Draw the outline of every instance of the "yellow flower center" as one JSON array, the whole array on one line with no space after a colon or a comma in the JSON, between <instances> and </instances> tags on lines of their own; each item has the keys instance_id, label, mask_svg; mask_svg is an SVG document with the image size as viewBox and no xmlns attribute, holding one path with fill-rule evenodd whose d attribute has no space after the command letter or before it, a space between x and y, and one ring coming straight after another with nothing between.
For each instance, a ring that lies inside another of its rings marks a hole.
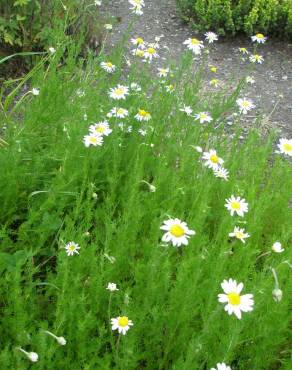
<instances>
[{"instance_id":1,"label":"yellow flower center","mask_svg":"<svg viewBox=\"0 0 292 370\"><path fill-rule=\"evenodd\" d=\"M213 66L213 67L210 68L211 72L217 73L215 72L217 72L217 68Z\"/></svg>"},{"instance_id":2,"label":"yellow flower center","mask_svg":"<svg viewBox=\"0 0 292 370\"><path fill-rule=\"evenodd\" d=\"M200 113L200 118L202 119L206 119L207 117L205 113Z\"/></svg>"},{"instance_id":3,"label":"yellow flower center","mask_svg":"<svg viewBox=\"0 0 292 370\"><path fill-rule=\"evenodd\" d=\"M115 91L116 95L123 95L124 93L124 89L122 88L117 88Z\"/></svg>"},{"instance_id":4,"label":"yellow flower center","mask_svg":"<svg viewBox=\"0 0 292 370\"><path fill-rule=\"evenodd\" d=\"M192 45L196 45L200 44L200 41L198 39L194 38L191 39L191 43Z\"/></svg>"},{"instance_id":5,"label":"yellow flower center","mask_svg":"<svg viewBox=\"0 0 292 370\"><path fill-rule=\"evenodd\" d=\"M250 105L249 101L244 100L242 101L242 105L244 108L248 108Z\"/></svg>"},{"instance_id":6,"label":"yellow flower center","mask_svg":"<svg viewBox=\"0 0 292 370\"><path fill-rule=\"evenodd\" d=\"M68 249L72 252L75 251L75 246L72 244L71 244Z\"/></svg>"},{"instance_id":7,"label":"yellow flower center","mask_svg":"<svg viewBox=\"0 0 292 370\"><path fill-rule=\"evenodd\" d=\"M95 143L97 143L97 138L93 136L91 137L90 138L90 142L94 144Z\"/></svg>"},{"instance_id":8,"label":"yellow flower center","mask_svg":"<svg viewBox=\"0 0 292 370\"><path fill-rule=\"evenodd\" d=\"M244 234L242 232L238 231L236 232L235 233L236 238L240 239L244 237Z\"/></svg>"},{"instance_id":9,"label":"yellow flower center","mask_svg":"<svg viewBox=\"0 0 292 370\"><path fill-rule=\"evenodd\" d=\"M123 114L124 113L124 109L123 108L119 108L117 111L118 114Z\"/></svg>"},{"instance_id":10,"label":"yellow flower center","mask_svg":"<svg viewBox=\"0 0 292 370\"><path fill-rule=\"evenodd\" d=\"M256 34L256 37L259 39L263 39L264 37L264 35L260 33Z\"/></svg>"},{"instance_id":11,"label":"yellow flower center","mask_svg":"<svg viewBox=\"0 0 292 370\"><path fill-rule=\"evenodd\" d=\"M212 162L217 164L219 161L219 159L217 155L215 154L214 154L210 156L210 159Z\"/></svg>"},{"instance_id":12,"label":"yellow flower center","mask_svg":"<svg viewBox=\"0 0 292 370\"><path fill-rule=\"evenodd\" d=\"M150 114L144 110L139 110L139 115L143 117L146 117Z\"/></svg>"},{"instance_id":13,"label":"yellow flower center","mask_svg":"<svg viewBox=\"0 0 292 370\"><path fill-rule=\"evenodd\" d=\"M144 56L144 51L142 50L137 50L136 53L137 56L142 57Z\"/></svg>"},{"instance_id":14,"label":"yellow flower center","mask_svg":"<svg viewBox=\"0 0 292 370\"><path fill-rule=\"evenodd\" d=\"M137 45L144 44L144 40L141 38L139 36L136 40L136 43L139 44Z\"/></svg>"},{"instance_id":15,"label":"yellow flower center","mask_svg":"<svg viewBox=\"0 0 292 370\"><path fill-rule=\"evenodd\" d=\"M179 225L175 224L176 225L171 226L170 230L171 234L175 236L176 237L181 237L186 234L185 233L184 229Z\"/></svg>"},{"instance_id":16,"label":"yellow flower center","mask_svg":"<svg viewBox=\"0 0 292 370\"><path fill-rule=\"evenodd\" d=\"M125 327L127 326L129 322L128 317L124 316L123 316L119 318L118 321L118 325L121 327Z\"/></svg>"},{"instance_id":17,"label":"yellow flower center","mask_svg":"<svg viewBox=\"0 0 292 370\"><path fill-rule=\"evenodd\" d=\"M232 202L231 203L231 207L236 210L239 210L240 208L240 203L236 201Z\"/></svg>"},{"instance_id":18,"label":"yellow flower center","mask_svg":"<svg viewBox=\"0 0 292 370\"><path fill-rule=\"evenodd\" d=\"M217 79L213 79L209 82L213 85L217 85L218 84L218 80Z\"/></svg>"},{"instance_id":19,"label":"yellow flower center","mask_svg":"<svg viewBox=\"0 0 292 370\"><path fill-rule=\"evenodd\" d=\"M239 305L240 303L240 295L234 292L232 292L227 295L227 296L230 304L235 305Z\"/></svg>"},{"instance_id":20,"label":"yellow flower center","mask_svg":"<svg viewBox=\"0 0 292 370\"><path fill-rule=\"evenodd\" d=\"M256 61L259 61L261 58L261 56L257 54L255 54L254 57Z\"/></svg>"},{"instance_id":21,"label":"yellow flower center","mask_svg":"<svg viewBox=\"0 0 292 370\"><path fill-rule=\"evenodd\" d=\"M285 150L289 152L292 151L292 144L287 143L286 142L283 146Z\"/></svg>"},{"instance_id":22,"label":"yellow flower center","mask_svg":"<svg viewBox=\"0 0 292 370\"><path fill-rule=\"evenodd\" d=\"M153 48L151 47L147 49L148 53L152 55L156 53L156 50Z\"/></svg>"},{"instance_id":23,"label":"yellow flower center","mask_svg":"<svg viewBox=\"0 0 292 370\"><path fill-rule=\"evenodd\" d=\"M247 53L248 52L246 48L239 48L240 52L245 53Z\"/></svg>"},{"instance_id":24,"label":"yellow flower center","mask_svg":"<svg viewBox=\"0 0 292 370\"><path fill-rule=\"evenodd\" d=\"M112 68L113 66L114 65L110 62L107 62L106 65L107 67Z\"/></svg>"},{"instance_id":25,"label":"yellow flower center","mask_svg":"<svg viewBox=\"0 0 292 370\"><path fill-rule=\"evenodd\" d=\"M97 126L95 129L96 132L100 133L104 133L106 129L104 128L106 127L101 126Z\"/></svg>"}]
</instances>

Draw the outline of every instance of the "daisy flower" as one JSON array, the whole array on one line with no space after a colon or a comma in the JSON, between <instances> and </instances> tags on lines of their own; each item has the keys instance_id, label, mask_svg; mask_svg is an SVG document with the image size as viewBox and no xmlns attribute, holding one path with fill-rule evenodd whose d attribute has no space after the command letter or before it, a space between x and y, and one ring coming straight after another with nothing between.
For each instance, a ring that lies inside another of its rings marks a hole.
<instances>
[{"instance_id":1,"label":"daisy flower","mask_svg":"<svg viewBox=\"0 0 292 370\"><path fill-rule=\"evenodd\" d=\"M113 28L112 24L105 24L104 27L106 30L111 31Z\"/></svg>"},{"instance_id":2,"label":"daisy flower","mask_svg":"<svg viewBox=\"0 0 292 370\"><path fill-rule=\"evenodd\" d=\"M114 65L110 62L101 62L100 64L101 68L105 70L105 71L109 73L113 73L115 71L116 67L115 65Z\"/></svg>"},{"instance_id":3,"label":"daisy flower","mask_svg":"<svg viewBox=\"0 0 292 370\"><path fill-rule=\"evenodd\" d=\"M33 88L31 92L34 96L38 96L40 94L40 90L36 88Z\"/></svg>"},{"instance_id":4,"label":"daisy flower","mask_svg":"<svg viewBox=\"0 0 292 370\"><path fill-rule=\"evenodd\" d=\"M163 243L164 242L171 242L173 246L177 246L179 247L182 245L188 245L188 239L191 235L195 235L195 231L193 230L188 229L187 224L176 218L175 219L171 219L164 221L164 224L159 228L162 230L166 231L162 238Z\"/></svg>"},{"instance_id":5,"label":"daisy flower","mask_svg":"<svg viewBox=\"0 0 292 370\"><path fill-rule=\"evenodd\" d=\"M142 109L139 109L138 113L135 116L135 118L139 121L148 121L152 118L151 117L150 113Z\"/></svg>"},{"instance_id":6,"label":"daisy flower","mask_svg":"<svg viewBox=\"0 0 292 370\"><path fill-rule=\"evenodd\" d=\"M79 254L78 250L80 249L79 245L77 243L73 242L68 242L70 243L67 243L65 247L67 255L69 256L73 256L75 253L78 254Z\"/></svg>"},{"instance_id":7,"label":"daisy flower","mask_svg":"<svg viewBox=\"0 0 292 370\"><path fill-rule=\"evenodd\" d=\"M184 105L182 109L181 107L179 110L185 113L189 116L191 116L191 115L193 111L191 107L189 106Z\"/></svg>"},{"instance_id":8,"label":"daisy flower","mask_svg":"<svg viewBox=\"0 0 292 370\"><path fill-rule=\"evenodd\" d=\"M244 97L245 98L240 98L236 100L237 105L239 106L240 112L240 113L247 114L249 110L250 110L256 107L255 106L251 100Z\"/></svg>"},{"instance_id":9,"label":"daisy flower","mask_svg":"<svg viewBox=\"0 0 292 370\"><path fill-rule=\"evenodd\" d=\"M254 84L255 83L255 79L251 76L247 76L246 78L246 82L252 84Z\"/></svg>"},{"instance_id":10,"label":"daisy flower","mask_svg":"<svg viewBox=\"0 0 292 370\"><path fill-rule=\"evenodd\" d=\"M156 74L160 77L167 77L170 71L169 68L158 68L158 73Z\"/></svg>"},{"instance_id":11,"label":"daisy flower","mask_svg":"<svg viewBox=\"0 0 292 370\"><path fill-rule=\"evenodd\" d=\"M204 47L203 42L195 38L189 38L182 43L187 46L187 48L191 50L195 55L200 55L201 53L201 49L205 48Z\"/></svg>"},{"instance_id":12,"label":"daisy flower","mask_svg":"<svg viewBox=\"0 0 292 370\"><path fill-rule=\"evenodd\" d=\"M130 40L132 44L139 47L143 47L145 44L144 40L142 39L144 38L138 37L137 38L133 38Z\"/></svg>"},{"instance_id":13,"label":"daisy flower","mask_svg":"<svg viewBox=\"0 0 292 370\"><path fill-rule=\"evenodd\" d=\"M109 95L111 98L116 100L125 99L126 97L129 93L129 88L126 86L125 86L118 84L117 87L111 88L109 92Z\"/></svg>"},{"instance_id":14,"label":"daisy flower","mask_svg":"<svg viewBox=\"0 0 292 370\"><path fill-rule=\"evenodd\" d=\"M201 124L202 123L208 122L208 123L212 121L212 118L209 113L205 112L201 112L199 113L194 115L195 120L199 120Z\"/></svg>"},{"instance_id":15,"label":"daisy flower","mask_svg":"<svg viewBox=\"0 0 292 370\"><path fill-rule=\"evenodd\" d=\"M111 109L111 110L107 115L108 117L125 118L127 115L128 117L128 110L120 107L115 107Z\"/></svg>"},{"instance_id":16,"label":"daisy flower","mask_svg":"<svg viewBox=\"0 0 292 370\"><path fill-rule=\"evenodd\" d=\"M219 81L218 79L211 79L209 83L211 86L218 87Z\"/></svg>"},{"instance_id":17,"label":"daisy flower","mask_svg":"<svg viewBox=\"0 0 292 370\"><path fill-rule=\"evenodd\" d=\"M132 320L129 320L127 316L124 316L120 317L119 315L119 317L111 319L112 330L118 330L118 332L123 334L124 336L126 333L130 328L130 326L133 326L133 324Z\"/></svg>"},{"instance_id":18,"label":"daisy flower","mask_svg":"<svg viewBox=\"0 0 292 370\"><path fill-rule=\"evenodd\" d=\"M204 152L202 158L205 162L205 166L214 170L219 168L223 162L224 162L222 158L219 158L216 152L217 151L213 149L208 152Z\"/></svg>"},{"instance_id":19,"label":"daisy flower","mask_svg":"<svg viewBox=\"0 0 292 370\"><path fill-rule=\"evenodd\" d=\"M85 146L88 147L92 145L93 146L102 146L103 142L103 138L100 134L96 134L90 133L92 134L86 135L84 136L83 141Z\"/></svg>"},{"instance_id":20,"label":"daisy flower","mask_svg":"<svg viewBox=\"0 0 292 370\"><path fill-rule=\"evenodd\" d=\"M108 283L107 287L106 289L112 292L114 291L118 291L120 289L118 289L116 284L114 283Z\"/></svg>"},{"instance_id":21,"label":"daisy flower","mask_svg":"<svg viewBox=\"0 0 292 370\"><path fill-rule=\"evenodd\" d=\"M140 85L134 82L130 84L130 89L134 91L135 92L140 92L142 90Z\"/></svg>"},{"instance_id":22,"label":"daisy flower","mask_svg":"<svg viewBox=\"0 0 292 370\"><path fill-rule=\"evenodd\" d=\"M133 12L134 13L138 15L142 15L143 13L142 9L145 5L144 0L129 0L129 2L132 6L131 9Z\"/></svg>"},{"instance_id":23,"label":"daisy flower","mask_svg":"<svg viewBox=\"0 0 292 370\"><path fill-rule=\"evenodd\" d=\"M253 299L253 295L251 294L240 295L241 292L244 286L242 283L237 284L236 280L231 279L225 280L220 284L225 294L219 294L218 297L219 302L223 303L227 303L224 308L228 313L229 315L234 314L239 320L242 317L241 312L248 312L253 310L254 301Z\"/></svg>"},{"instance_id":24,"label":"daisy flower","mask_svg":"<svg viewBox=\"0 0 292 370\"><path fill-rule=\"evenodd\" d=\"M139 15L143 15L142 7L138 6L133 6L135 7L130 8L134 14Z\"/></svg>"},{"instance_id":25,"label":"daisy flower","mask_svg":"<svg viewBox=\"0 0 292 370\"><path fill-rule=\"evenodd\" d=\"M145 60L149 60L147 61L151 62L153 58L157 58L160 56L157 53L156 49L153 47L151 46L147 48L144 51L144 56Z\"/></svg>"},{"instance_id":26,"label":"daisy flower","mask_svg":"<svg viewBox=\"0 0 292 370\"><path fill-rule=\"evenodd\" d=\"M279 144L277 145L280 150L280 153L290 156L292 156L292 139L280 138Z\"/></svg>"},{"instance_id":27,"label":"daisy flower","mask_svg":"<svg viewBox=\"0 0 292 370\"><path fill-rule=\"evenodd\" d=\"M217 363L216 366L216 368L211 368L211 370L231 370L231 367L226 365L225 363Z\"/></svg>"},{"instance_id":28,"label":"daisy flower","mask_svg":"<svg viewBox=\"0 0 292 370\"><path fill-rule=\"evenodd\" d=\"M165 86L166 91L170 93L172 93L176 90L175 89L173 85L169 85Z\"/></svg>"},{"instance_id":29,"label":"daisy flower","mask_svg":"<svg viewBox=\"0 0 292 370\"><path fill-rule=\"evenodd\" d=\"M105 121L104 122L100 122L90 126L89 129L90 132L94 134L108 136L112 131L109 127L109 123Z\"/></svg>"},{"instance_id":30,"label":"daisy flower","mask_svg":"<svg viewBox=\"0 0 292 370\"><path fill-rule=\"evenodd\" d=\"M228 181L229 173L230 172L226 169L222 167L218 167L220 168L214 169L214 173L215 177L221 178L225 180L226 181Z\"/></svg>"},{"instance_id":31,"label":"daisy flower","mask_svg":"<svg viewBox=\"0 0 292 370\"><path fill-rule=\"evenodd\" d=\"M95 6L101 6L102 5L102 1L98 0L95 0L94 3Z\"/></svg>"},{"instance_id":32,"label":"daisy flower","mask_svg":"<svg viewBox=\"0 0 292 370\"><path fill-rule=\"evenodd\" d=\"M139 129L138 131L141 136L146 136L147 132L147 130L143 129Z\"/></svg>"},{"instance_id":33,"label":"daisy flower","mask_svg":"<svg viewBox=\"0 0 292 370\"><path fill-rule=\"evenodd\" d=\"M256 63L261 64L263 63L264 59L261 55L255 54L253 56L252 54L249 58L249 59L252 63Z\"/></svg>"},{"instance_id":34,"label":"daisy flower","mask_svg":"<svg viewBox=\"0 0 292 370\"><path fill-rule=\"evenodd\" d=\"M248 50L244 47L240 47L239 50L240 53L245 54L249 54Z\"/></svg>"},{"instance_id":35,"label":"daisy flower","mask_svg":"<svg viewBox=\"0 0 292 370\"><path fill-rule=\"evenodd\" d=\"M25 354L28 359L32 362L37 362L39 357L37 353L35 352L28 352L24 350L20 347L17 347L18 350Z\"/></svg>"},{"instance_id":36,"label":"daisy flower","mask_svg":"<svg viewBox=\"0 0 292 370\"><path fill-rule=\"evenodd\" d=\"M132 50L132 54L135 56L142 57L140 58L144 57L145 51L141 49L137 48L139 49L136 49Z\"/></svg>"},{"instance_id":37,"label":"daisy flower","mask_svg":"<svg viewBox=\"0 0 292 370\"><path fill-rule=\"evenodd\" d=\"M213 42L218 40L218 35L216 33L212 32L206 32L205 34L205 38L208 42L209 44L213 43Z\"/></svg>"},{"instance_id":38,"label":"daisy flower","mask_svg":"<svg viewBox=\"0 0 292 370\"><path fill-rule=\"evenodd\" d=\"M51 54L55 54L56 53L56 49L53 47L49 47L48 50Z\"/></svg>"},{"instance_id":39,"label":"daisy flower","mask_svg":"<svg viewBox=\"0 0 292 370\"><path fill-rule=\"evenodd\" d=\"M276 253L280 253L284 252L284 248L283 250L282 246L280 242L275 242L272 246L272 251Z\"/></svg>"},{"instance_id":40,"label":"daisy flower","mask_svg":"<svg viewBox=\"0 0 292 370\"><path fill-rule=\"evenodd\" d=\"M244 228L240 228L236 226L235 225L233 232L229 233L229 234L230 237L234 237L238 239L242 242L245 243L245 239L251 236L247 233L245 233L245 229Z\"/></svg>"},{"instance_id":41,"label":"daisy flower","mask_svg":"<svg viewBox=\"0 0 292 370\"><path fill-rule=\"evenodd\" d=\"M266 37L261 33L257 33L256 35L252 36L251 35L252 42L256 42L260 44L264 44L266 42L267 38L268 37Z\"/></svg>"},{"instance_id":42,"label":"daisy flower","mask_svg":"<svg viewBox=\"0 0 292 370\"><path fill-rule=\"evenodd\" d=\"M244 213L248 212L248 203L245 202L245 199L241 199L240 197L234 197L234 195L233 195L228 199L226 199L226 203L225 206L230 212L231 216L233 216L235 212L238 216L243 217L244 215Z\"/></svg>"},{"instance_id":43,"label":"daisy flower","mask_svg":"<svg viewBox=\"0 0 292 370\"><path fill-rule=\"evenodd\" d=\"M145 5L144 0L129 0L129 3L133 6L139 6L144 7Z\"/></svg>"},{"instance_id":44,"label":"daisy flower","mask_svg":"<svg viewBox=\"0 0 292 370\"><path fill-rule=\"evenodd\" d=\"M84 97L85 95L85 93L82 89L78 89L76 92L77 96L80 97Z\"/></svg>"}]
</instances>

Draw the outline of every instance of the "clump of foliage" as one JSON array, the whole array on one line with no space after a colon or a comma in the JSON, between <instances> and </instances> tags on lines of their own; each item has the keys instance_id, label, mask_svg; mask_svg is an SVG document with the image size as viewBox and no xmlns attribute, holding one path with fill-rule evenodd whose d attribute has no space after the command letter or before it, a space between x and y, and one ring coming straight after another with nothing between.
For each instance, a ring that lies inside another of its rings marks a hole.
<instances>
[{"instance_id":1,"label":"clump of foliage","mask_svg":"<svg viewBox=\"0 0 292 370\"><path fill-rule=\"evenodd\" d=\"M37 369L210 369L223 360L234 370L255 369L290 368L289 315L289 277L291 261L291 208L289 204L292 188L290 163L283 157L274 153L276 140L274 132L264 140L255 129L243 141L239 127L230 134L226 130L226 116L234 112L236 99L243 93L244 83L232 90L232 80L226 90L204 92L203 88L208 71L207 63L194 70L192 55L185 55L182 64L163 82L151 74L148 67L136 61L127 66L122 45L112 50L113 54L88 57L86 65L76 62L80 50L72 41L57 48L55 53L46 55L27 77L31 85L40 89L37 95L25 93L13 107L13 98L3 99L2 138L0 142L1 188L0 232L1 252L0 322L2 334L0 338L0 362L3 369L29 369L28 359L15 349L19 346L39 354L39 363L32 365ZM222 280L230 278L244 282L244 292L254 294L255 308L240 320L227 314L217 298ZM196 232L187 245L180 248L164 245L160 225L170 217L177 217L187 222ZM226 181L215 177L199 158L200 154L194 148L198 145L207 150L216 148L230 172L230 179ZM112 132L101 147L85 147L83 140L91 124L109 119ZM225 199L233 194L242 196L249 202L249 212L243 220L231 216L224 207ZM112 332L110 321L119 315L129 317L135 324L125 336ZM211 124L200 124L180 110L183 103L192 106L194 112L208 111L213 118ZM121 101L110 99L108 91L119 83L133 87L133 82L140 86ZM237 225L245 227L251 235L246 244L230 238L227 234ZM281 301L273 299L274 282L271 267L276 271L283 294ZM116 106L126 108L130 114L123 119L106 116ZM64 247L70 240L80 244L79 254L68 256ZM152 119L145 124L134 119L141 108L151 112ZM66 338L67 344L62 346L45 334L44 329ZM115 72L107 74L99 65L110 60L116 67ZM286 249L282 254L272 253L271 246L278 239ZM119 290L113 293L106 289L109 282L116 282ZM171 84L176 87L173 93L166 92L164 85ZM125 78L125 66L130 70ZM148 132L141 135L141 127Z\"/></svg>"},{"instance_id":2,"label":"clump of foliage","mask_svg":"<svg viewBox=\"0 0 292 370\"><path fill-rule=\"evenodd\" d=\"M3 54L8 54L14 52L19 52L37 50L50 46L54 40L55 31L58 26L66 28L67 32L72 32L72 30L79 30L82 17L87 17L87 25L92 23L88 17L91 12L96 8L93 3L86 0L79 1L75 0L60 1L50 0L16 0L14 1L5 1L0 3L0 47ZM98 14L94 12L95 19Z\"/></svg>"},{"instance_id":3,"label":"clump of foliage","mask_svg":"<svg viewBox=\"0 0 292 370\"><path fill-rule=\"evenodd\" d=\"M278 37L292 37L292 0L177 0L182 12L184 18L189 21L193 22L196 28L201 31L211 29L221 34L234 34L238 32L244 32L250 35L259 32L264 32L270 35L273 34Z\"/></svg>"}]
</instances>

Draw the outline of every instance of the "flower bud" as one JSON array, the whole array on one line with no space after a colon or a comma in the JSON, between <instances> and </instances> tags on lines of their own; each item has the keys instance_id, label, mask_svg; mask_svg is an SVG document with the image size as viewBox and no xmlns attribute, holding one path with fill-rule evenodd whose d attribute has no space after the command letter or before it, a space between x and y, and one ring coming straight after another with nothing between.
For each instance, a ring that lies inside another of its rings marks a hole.
<instances>
[{"instance_id":1,"label":"flower bud","mask_svg":"<svg viewBox=\"0 0 292 370\"><path fill-rule=\"evenodd\" d=\"M38 361L38 357L39 357L37 353L33 352L28 352L24 350L20 347L15 348L17 349L26 355L29 360L33 362L37 362Z\"/></svg>"},{"instance_id":2,"label":"flower bud","mask_svg":"<svg viewBox=\"0 0 292 370\"><path fill-rule=\"evenodd\" d=\"M282 299L283 293L281 289L277 288L275 288L272 293L273 297L276 302L280 302Z\"/></svg>"},{"instance_id":3,"label":"flower bud","mask_svg":"<svg viewBox=\"0 0 292 370\"><path fill-rule=\"evenodd\" d=\"M30 352L27 354L27 358L28 357L30 361L35 362L39 361L38 360L38 354L34 352Z\"/></svg>"},{"instance_id":4,"label":"flower bud","mask_svg":"<svg viewBox=\"0 0 292 370\"><path fill-rule=\"evenodd\" d=\"M67 343L65 338L63 337L56 337L57 342L61 345L63 346L67 344L65 343Z\"/></svg>"}]
</instances>

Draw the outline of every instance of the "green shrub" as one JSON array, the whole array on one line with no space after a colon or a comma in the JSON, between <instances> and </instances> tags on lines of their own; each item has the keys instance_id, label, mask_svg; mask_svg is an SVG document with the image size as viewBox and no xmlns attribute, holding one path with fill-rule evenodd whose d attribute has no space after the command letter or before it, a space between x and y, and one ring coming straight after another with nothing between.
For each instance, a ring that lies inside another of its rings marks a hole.
<instances>
[{"instance_id":1,"label":"green shrub","mask_svg":"<svg viewBox=\"0 0 292 370\"><path fill-rule=\"evenodd\" d=\"M90 11L94 4L90 4L88 0L82 0L81 2L77 0L58 1L52 0L17 0L13 1L5 0L0 3L0 46L3 54L14 52L36 50L50 45L53 39L53 35L56 31L58 24L64 29L64 25L66 30L79 21L80 17L84 17L87 12L86 10Z\"/></svg>"},{"instance_id":2,"label":"green shrub","mask_svg":"<svg viewBox=\"0 0 292 370\"><path fill-rule=\"evenodd\" d=\"M177 0L183 14L183 18L194 23L198 30L207 30L211 29L223 34L228 33L233 35L238 32L244 32L250 35L257 32L263 32L281 37L292 37L292 0Z\"/></svg>"}]
</instances>

